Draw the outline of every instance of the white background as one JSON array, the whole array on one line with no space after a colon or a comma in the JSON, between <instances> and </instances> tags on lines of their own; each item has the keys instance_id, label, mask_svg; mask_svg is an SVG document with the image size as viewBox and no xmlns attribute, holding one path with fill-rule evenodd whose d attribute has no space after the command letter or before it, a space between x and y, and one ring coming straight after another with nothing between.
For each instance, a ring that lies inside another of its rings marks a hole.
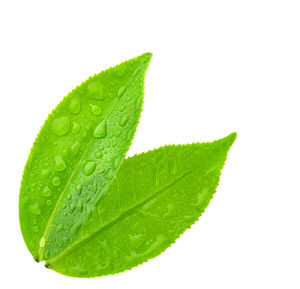
<instances>
[{"instance_id":1,"label":"white background","mask_svg":"<svg viewBox=\"0 0 300 289\"><path fill-rule=\"evenodd\" d=\"M1 178L0 207L1 236L0 241L0 288L7 288L107 288L300 288L300 191L299 187L300 147L299 127L300 65L300 1L253 0L167 1L111 1L7 1L0 1L0 136L0 174ZM18 197L22 171L34 139L48 114L68 92L92 74L148 51L154 54L147 74L144 110L129 156L163 145L215 140L237 130L238 137L229 154L216 195L200 220L171 247L158 257L130 271L112 276L90 279L79 279L62 276L34 262L23 241L18 223Z\"/></svg>"}]
</instances>

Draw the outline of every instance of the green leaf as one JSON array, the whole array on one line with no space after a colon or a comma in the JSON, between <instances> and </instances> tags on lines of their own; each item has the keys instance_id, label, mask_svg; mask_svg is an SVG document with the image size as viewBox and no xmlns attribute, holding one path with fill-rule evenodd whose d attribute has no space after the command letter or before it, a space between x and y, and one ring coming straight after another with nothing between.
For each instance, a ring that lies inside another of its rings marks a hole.
<instances>
[{"instance_id":1,"label":"green leaf","mask_svg":"<svg viewBox=\"0 0 300 289\"><path fill-rule=\"evenodd\" d=\"M20 223L23 237L29 250L37 261L52 258L64 250L76 237L80 229L84 225L113 180L130 145L136 129L142 108L145 72L152 56L149 52L100 73L88 79L66 96L48 117L36 138L24 170L20 191L19 208Z\"/></svg>"},{"instance_id":2,"label":"green leaf","mask_svg":"<svg viewBox=\"0 0 300 289\"><path fill-rule=\"evenodd\" d=\"M196 144L177 146L168 146L132 157L124 161L113 183L93 214L73 243L60 254L46 261L46 266L65 275L77 277L91 277L117 273L134 267L158 255L168 247L188 228L197 220L207 206L216 190L224 163L229 149L236 137L236 132L222 139L211 143Z\"/></svg>"}]
</instances>

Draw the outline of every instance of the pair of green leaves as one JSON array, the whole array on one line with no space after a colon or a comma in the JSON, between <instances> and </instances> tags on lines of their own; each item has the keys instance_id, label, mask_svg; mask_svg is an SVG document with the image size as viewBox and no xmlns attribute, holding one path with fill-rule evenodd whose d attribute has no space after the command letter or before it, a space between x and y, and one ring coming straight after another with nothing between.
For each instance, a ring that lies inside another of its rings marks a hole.
<instances>
[{"instance_id":1,"label":"pair of green leaves","mask_svg":"<svg viewBox=\"0 0 300 289\"><path fill-rule=\"evenodd\" d=\"M188 228L197 220L207 206L216 189L228 150L236 138L234 133L216 142L176 146L167 146L132 157L124 159L134 135L142 109L145 73L152 55L147 53L91 77L67 95L48 117L35 141L24 170L20 191L19 210L21 230L26 244L36 261L45 260L47 267L65 275L77 277L91 277L117 273L138 265L158 255L168 247Z\"/></svg>"}]
</instances>

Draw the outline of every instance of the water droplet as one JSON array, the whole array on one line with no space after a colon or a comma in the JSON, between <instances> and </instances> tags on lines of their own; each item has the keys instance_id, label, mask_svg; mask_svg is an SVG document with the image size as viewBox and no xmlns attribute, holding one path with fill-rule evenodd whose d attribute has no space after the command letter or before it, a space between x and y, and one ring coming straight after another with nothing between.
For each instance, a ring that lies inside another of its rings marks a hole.
<instances>
[{"instance_id":1,"label":"water droplet","mask_svg":"<svg viewBox=\"0 0 300 289\"><path fill-rule=\"evenodd\" d=\"M127 87L125 85L123 86L122 86L118 89L117 94L118 98L119 97L123 96L125 92Z\"/></svg>"},{"instance_id":2,"label":"water droplet","mask_svg":"<svg viewBox=\"0 0 300 289\"><path fill-rule=\"evenodd\" d=\"M77 208L81 213L83 210L83 204L80 202L78 202L77 207Z\"/></svg>"},{"instance_id":3,"label":"water droplet","mask_svg":"<svg viewBox=\"0 0 300 289\"><path fill-rule=\"evenodd\" d=\"M47 200L46 203L47 206L51 206L52 205L52 201L51 200Z\"/></svg>"},{"instance_id":4,"label":"water droplet","mask_svg":"<svg viewBox=\"0 0 300 289\"><path fill-rule=\"evenodd\" d=\"M67 243L69 240L67 237L63 237L62 241L63 239L63 242Z\"/></svg>"},{"instance_id":5,"label":"water droplet","mask_svg":"<svg viewBox=\"0 0 300 289\"><path fill-rule=\"evenodd\" d=\"M29 206L29 210L32 214L36 215L40 215L41 214L41 210L38 203L34 203L34 204Z\"/></svg>"},{"instance_id":6,"label":"water droplet","mask_svg":"<svg viewBox=\"0 0 300 289\"><path fill-rule=\"evenodd\" d=\"M75 142L71 147L71 152L72 156L73 156L75 157L78 153L80 148L80 144L79 142Z\"/></svg>"},{"instance_id":7,"label":"water droplet","mask_svg":"<svg viewBox=\"0 0 300 289\"><path fill-rule=\"evenodd\" d=\"M115 147L117 145L117 141L115 140L113 140L112 143L112 147Z\"/></svg>"},{"instance_id":8,"label":"water droplet","mask_svg":"<svg viewBox=\"0 0 300 289\"><path fill-rule=\"evenodd\" d=\"M99 147L99 150L103 150L104 148L103 144L102 146L101 144Z\"/></svg>"},{"instance_id":9,"label":"water droplet","mask_svg":"<svg viewBox=\"0 0 300 289\"><path fill-rule=\"evenodd\" d=\"M98 158L98 159L102 157L103 155L103 153L98 151L98 152L95 153L96 158Z\"/></svg>"},{"instance_id":10,"label":"water droplet","mask_svg":"<svg viewBox=\"0 0 300 289\"><path fill-rule=\"evenodd\" d=\"M92 213L92 209L90 208L88 208L86 212L87 219L88 217L89 219Z\"/></svg>"},{"instance_id":11,"label":"water droplet","mask_svg":"<svg viewBox=\"0 0 300 289\"><path fill-rule=\"evenodd\" d=\"M44 197L49 197L53 194L52 193L51 189L47 186L46 186L43 191L42 194Z\"/></svg>"},{"instance_id":12,"label":"water droplet","mask_svg":"<svg viewBox=\"0 0 300 289\"><path fill-rule=\"evenodd\" d=\"M57 187L61 184L61 180L59 176L54 176L52 180L52 185L56 187Z\"/></svg>"},{"instance_id":13,"label":"water droplet","mask_svg":"<svg viewBox=\"0 0 300 289\"><path fill-rule=\"evenodd\" d=\"M62 136L67 134L69 132L70 128L70 121L69 117L66 116L57 118L53 121L52 128L53 132L58 136Z\"/></svg>"},{"instance_id":14,"label":"water droplet","mask_svg":"<svg viewBox=\"0 0 300 289\"><path fill-rule=\"evenodd\" d=\"M90 105L91 112L92 114L97 116L101 114L102 110L100 106L91 104Z\"/></svg>"},{"instance_id":15,"label":"water droplet","mask_svg":"<svg viewBox=\"0 0 300 289\"><path fill-rule=\"evenodd\" d=\"M76 134L79 133L81 127L79 126L81 125L76 122L74 120L72 123L72 133Z\"/></svg>"},{"instance_id":16,"label":"water droplet","mask_svg":"<svg viewBox=\"0 0 300 289\"><path fill-rule=\"evenodd\" d=\"M72 114L76 114L80 113L81 109L81 107L79 99L75 98L76 99L72 99L69 106L70 111Z\"/></svg>"},{"instance_id":17,"label":"water droplet","mask_svg":"<svg viewBox=\"0 0 300 289\"><path fill-rule=\"evenodd\" d=\"M45 169L41 170L41 176L44 178L48 177L50 174L50 170L48 169Z\"/></svg>"},{"instance_id":18,"label":"water droplet","mask_svg":"<svg viewBox=\"0 0 300 289\"><path fill-rule=\"evenodd\" d=\"M119 165L121 160L120 156L119 158L116 158L114 162L114 166L113 164L115 170Z\"/></svg>"},{"instance_id":19,"label":"water droplet","mask_svg":"<svg viewBox=\"0 0 300 289\"><path fill-rule=\"evenodd\" d=\"M63 225L57 225L56 229L58 230L56 231L61 231L63 227L61 226Z\"/></svg>"},{"instance_id":20,"label":"water droplet","mask_svg":"<svg viewBox=\"0 0 300 289\"><path fill-rule=\"evenodd\" d=\"M71 200L71 194L68 194L67 196L67 200Z\"/></svg>"},{"instance_id":21,"label":"water droplet","mask_svg":"<svg viewBox=\"0 0 300 289\"><path fill-rule=\"evenodd\" d=\"M127 123L129 118L127 114L125 116L124 114L121 118L119 123L121 124L119 125L123 127L126 123Z\"/></svg>"},{"instance_id":22,"label":"water droplet","mask_svg":"<svg viewBox=\"0 0 300 289\"><path fill-rule=\"evenodd\" d=\"M61 172L65 170L66 169L66 165L62 156L55 156L55 163L54 170L58 172Z\"/></svg>"},{"instance_id":23,"label":"water droplet","mask_svg":"<svg viewBox=\"0 0 300 289\"><path fill-rule=\"evenodd\" d=\"M115 134L116 134L117 138L118 137L122 134L122 131L121 130L117 130Z\"/></svg>"},{"instance_id":24,"label":"water droplet","mask_svg":"<svg viewBox=\"0 0 300 289\"><path fill-rule=\"evenodd\" d=\"M125 105L123 105L120 107L120 111L123 112L125 109L126 108Z\"/></svg>"},{"instance_id":25,"label":"water droplet","mask_svg":"<svg viewBox=\"0 0 300 289\"><path fill-rule=\"evenodd\" d=\"M83 222L81 221L77 221L79 222L74 223L71 228L70 231L72 234L77 234L81 227Z\"/></svg>"},{"instance_id":26,"label":"water droplet","mask_svg":"<svg viewBox=\"0 0 300 289\"><path fill-rule=\"evenodd\" d=\"M80 192L81 194L82 186L81 184L77 184L76 186L76 190L79 194Z\"/></svg>"},{"instance_id":27,"label":"water droplet","mask_svg":"<svg viewBox=\"0 0 300 289\"><path fill-rule=\"evenodd\" d=\"M44 236L40 239L39 244L42 249L45 245L45 237Z\"/></svg>"},{"instance_id":28,"label":"water droplet","mask_svg":"<svg viewBox=\"0 0 300 289\"><path fill-rule=\"evenodd\" d=\"M91 175L94 171L96 167L96 163L94 162L88 162L85 166L83 170L83 171L85 175Z\"/></svg>"},{"instance_id":29,"label":"water droplet","mask_svg":"<svg viewBox=\"0 0 300 289\"><path fill-rule=\"evenodd\" d=\"M70 208L71 215L74 211L75 209L75 204L73 203L71 203Z\"/></svg>"},{"instance_id":30,"label":"water droplet","mask_svg":"<svg viewBox=\"0 0 300 289\"><path fill-rule=\"evenodd\" d=\"M107 133L107 125L106 121L103 121L95 128L94 133L94 137L97 138L102 138L106 137Z\"/></svg>"},{"instance_id":31,"label":"water droplet","mask_svg":"<svg viewBox=\"0 0 300 289\"><path fill-rule=\"evenodd\" d=\"M38 231L39 233L39 228L36 224L34 227L33 225L33 231L37 233Z\"/></svg>"},{"instance_id":32,"label":"water droplet","mask_svg":"<svg viewBox=\"0 0 300 289\"><path fill-rule=\"evenodd\" d=\"M113 170L111 169L110 169L106 176L108 180L112 180L113 179L115 175Z\"/></svg>"},{"instance_id":33,"label":"water droplet","mask_svg":"<svg viewBox=\"0 0 300 289\"><path fill-rule=\"evenodd\" d=\"M104 100L103 88L102 84L95 80L94 80L87 85L87 89L88 97L91 98L99 100Z\"/></svg>"}]
</instances>

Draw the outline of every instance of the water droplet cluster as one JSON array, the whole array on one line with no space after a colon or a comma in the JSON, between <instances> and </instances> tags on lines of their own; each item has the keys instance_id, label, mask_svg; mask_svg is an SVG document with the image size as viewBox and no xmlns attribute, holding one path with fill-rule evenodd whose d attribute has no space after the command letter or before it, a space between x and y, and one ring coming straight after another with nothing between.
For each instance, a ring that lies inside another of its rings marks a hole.
<instances>
[{"instance_id":1,"label":"water droplet cluster","mask_svg":"<svg viewBox=\"0 0 300 289\"><path fill-rule=\"evenodd\" d=\"M36 147L33 151L24 174L29 180L22 185L23 196L20 203L31 216L28 220L32 238L28 243L30 250L38 250L37 246L41 247L45 258L52 256L70 243L91 215L95 207L114 178L135 131L140 110L142 102L137 100L143 92L143 87L136 84L144 77L132 79L132 71L127 70L127 64L118 67L109 80L97 75L89 79L70 93L49 117L36 141ZM45 224L40 225L42 219L48 221L54 209L56 210L49 228L45 233ZM25 197L30 191L30 198ZM95 181L96 174L100 180ZM31 179L38 180L32 183ZM130 79L130 84L125 83ZM57 247L57 252L52 248ZM57 206L57 200L61 201Z\"/></svg>"}]
</instances>

